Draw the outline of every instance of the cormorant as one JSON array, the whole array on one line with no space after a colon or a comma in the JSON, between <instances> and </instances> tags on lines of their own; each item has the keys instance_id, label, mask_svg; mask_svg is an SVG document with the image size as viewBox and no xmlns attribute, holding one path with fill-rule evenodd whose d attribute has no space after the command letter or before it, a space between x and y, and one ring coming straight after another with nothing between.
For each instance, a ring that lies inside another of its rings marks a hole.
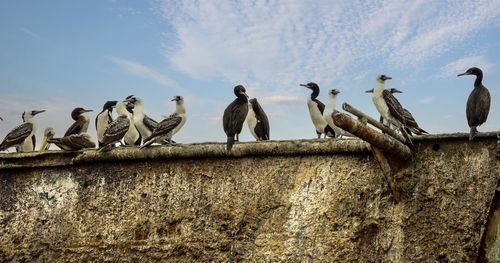
<instances>
[{"instance_id":1,"label":"cormorant","mask_svg":"<svg viewBox=\"0 0 500 263\"><path fill-rule=\"evenodd\" d=\"M80 107L77 107L72 111L71 116L74 121L75 119L75 121L67 130L63 136L67 136L73 134L78 134L83 132L87 132L89 123L90 121L89 117L88 117L82 114L88 112L92 112L92 110L87 110Z\"/></svg>"},{"instance_id":2,"label":"cormorant","mask_svg":"<svg viewBox=\"0 0 500 263\"><path fill-rule=\"evenodd\" d=\"M227 150L230 151L234 143L235 142L240 141L238 137L248 112L248 96L245 89L242 85L238 85L234 87L234 93L237 97L233 102L228 105L224 112L223 117L223 127L225 132L227 136Z\"/></svg>"},{"instance_id":3,"label":"cormorant","mask_svg":"<svg viewBox=\"0 0 500 263\"><path fill-rule=\"evenodd\" d=\"M268 140L270 139L270 134L269 132L270 128L268 119L266 114L258 102L256 98L254 98L249 100L249 109L247 119L247 123L251 133L257 141Z\"/></svg>"},{"instance_id":4,"label":"cormorant","mask_svg":"<svg viewBox=\"0 0 500 263\"><path fill-rule=\"evenodd\" d=\"M306 84L300 84L300 86L303 86L312 90L310 97L308 97L307 102L311 119L315 127L318 138L321 138L321 134L325 134L325 139L327 135L328 137L336 137L335 131L330 126L323 117L323 113L326 106L320 101L317 98L320 92L319 87L316 83L312 82Z\"/></svg>"},{"instance_id":5,"label":"cormorant","mask_svg":"<svg viewBox=\"0 0 500 263\"><path fill-rule=\"evenodd\" d=\"M48 143L53 143L63 150L69 151L73 151L78 150L85 148L95 148L96 144L95 143L89 134L85 133L81 133L77 134L73 134L59 138L48 139Z\"/></svg>"}]
</instances>

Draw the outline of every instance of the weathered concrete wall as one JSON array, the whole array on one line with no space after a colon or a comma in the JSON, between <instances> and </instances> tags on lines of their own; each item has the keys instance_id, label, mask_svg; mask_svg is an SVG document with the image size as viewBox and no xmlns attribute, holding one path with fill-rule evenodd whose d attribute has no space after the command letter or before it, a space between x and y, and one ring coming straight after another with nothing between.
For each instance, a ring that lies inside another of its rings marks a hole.
<instances>
[{"instance_id":1,"label":"weathered concrete wall","mask_svg":"<svg viewBox=\"0 0 500 263\"><path fill-rule=\"evenodd\" d=\"M432 136L415 139L414 160L396 174L397 189L402 193L402 201L396 204L378 165L366 143L356 140L324 140L246 143L235 145L233 157L224 152L225 144L207 143L145 149L118 149L98 156L93 150L82 153L65 153L59 152L0 155L0 261L110 261L225 262L229 261L346 262L473 262L479 257L482 237L500 174L496 134L489 134L469 143L466 135L442 137Z\"/></svg>"}]
</instances>

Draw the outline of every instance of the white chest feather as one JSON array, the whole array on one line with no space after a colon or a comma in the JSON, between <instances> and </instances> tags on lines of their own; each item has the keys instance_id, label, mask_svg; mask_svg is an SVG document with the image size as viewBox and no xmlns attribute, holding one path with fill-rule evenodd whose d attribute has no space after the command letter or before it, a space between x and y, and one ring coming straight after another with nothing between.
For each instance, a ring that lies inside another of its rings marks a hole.
<instances>
[{"instance_id":1,"label":"white chest feather","mask_svg":"<svg viewBox=\"0 0 500 263\"><path fill-rule=\"evenodd\" d=\"M103 136L108 126L109 120L108 111L106 110L97 117L97 128L96 126L98 140L101 142L102 142Z\"/></svg>"},{"instance_id":2,"label":"white chest feather","mask_svg":"<svg viewBox=\"0 0 500 263\"><path fill-rule=\"evenodd\" d=\"M251 133L254 137L255 139L259 139L256 133L255 132L255 128L257 124L257 119L254 111L253 110L251 105L249 105L249 109L248 114L246 120L247 120L247 124Z\"/></svg>"},{"instance_id":3,"label":"white chest feather","mask_svg":"<svg viewBox=\"0 0 500 263\"><path fill-rule=\"evenodd\" d=\"M382 95L382 94L381 90L380 92L375 92L372 98L372 100L376 108L382 117L386 119L389 119L389 109Z\"/></svg>"},{"instance_id":4,"label":"white chest feather","mask_svg":"<svg viewBox=\"0 0 500 263\"><path fill-rule=\"evenodd\" d=\"M318 132L324 133L324 129L327 125L327 123L323 117L323 116L319 110L316 103L310 98L308 98L307 103L309 110L310 116L313 123L313 124Z\"/></svg>"},{"instance_id":5,"label":"white chest feather","mask_svg":"<svg viewBox=\"0 0 500 263\"><path fill-rule=\"evenodd\" d=\"M144 123L144 115L140 116L138 116L134 115L134 123L137 129L143 138L147 138L151 135L152 131L149 130Z\"/></svg>"},{"instance_id":6,"label":"white chest feather","mask_svg":"<svg viewBox=\"0 0 500 263\"><path fill-rule=\"evenodd\" d=\"M130 122L129 128L127 132L124 137L124 141L126 145L133 145L138 139L140 135L135 126L131 116L127 119L129 119L129 124Z\"/></svg>"}]
</instances>

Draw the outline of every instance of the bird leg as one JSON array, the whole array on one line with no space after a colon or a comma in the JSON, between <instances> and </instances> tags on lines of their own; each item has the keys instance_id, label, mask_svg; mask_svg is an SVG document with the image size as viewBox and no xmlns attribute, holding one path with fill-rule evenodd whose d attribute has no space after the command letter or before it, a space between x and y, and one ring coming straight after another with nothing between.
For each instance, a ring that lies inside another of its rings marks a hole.
<instances>
[{"instance_id":1,"label":"bird leg","mask_svg":"<svg viewBox=\"0 0 500 263\"><path fill-rule=\"evenodd\" d=\"M472 141L478 132L475 126L473 126L472 128L471 126L470 132L469 141Z\"/></svg>"},{"instance_id":2,"label":"bird leg","mask_svg":"<svg viewBox=\"0 0 500 263\"><path fill-rule=\"evenodd\" d=\"M239 134L237 134L235 135L236 139L235 138L234 142L239 142Z\"/></svg>"},{"instance_id":3,"label":"bird leg","mask_svg":"<svg viewBox=\"0 0 500 263\"><path fill-rule=\"evenodd\" d=\"M318 139L322 138L321 137L321 133L319 133L317 132Z\"/></svg>"}]
</instances>

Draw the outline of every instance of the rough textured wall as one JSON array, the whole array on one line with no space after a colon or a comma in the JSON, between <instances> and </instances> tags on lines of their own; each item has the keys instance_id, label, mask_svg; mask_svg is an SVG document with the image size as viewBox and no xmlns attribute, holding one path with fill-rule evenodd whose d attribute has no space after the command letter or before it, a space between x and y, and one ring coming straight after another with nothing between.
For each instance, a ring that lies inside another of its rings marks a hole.
<instances>
[{"instance_id":1,"label":"rough textured wall","mask_svg":"<svg viewBox=\"0 0 500 263\"><path fill-rule=\"evenodd\" d=\"M181 262L204 261L225 262L229 261L348 262L472 262L478 257L483 231L499 177L499 161L496 157L496 137L485 137L469 143L465 137L442 139L431 137L416 141L414 160L396 174L397 189L402 193L402 201L396 204L393 199L376 160L363 142L356 141L340 142L319 140L237 144L234 157L223 152L224 144L183 145L179 148L157 147L141 152L137 149L117 149L99 158L94 152L33 154L28 156L0 155L0 261L154 261ZM174 151L190 152L195 153L182 155ZM27 162L36 167L26 167Z\"/></svg>"}]
</instances>

